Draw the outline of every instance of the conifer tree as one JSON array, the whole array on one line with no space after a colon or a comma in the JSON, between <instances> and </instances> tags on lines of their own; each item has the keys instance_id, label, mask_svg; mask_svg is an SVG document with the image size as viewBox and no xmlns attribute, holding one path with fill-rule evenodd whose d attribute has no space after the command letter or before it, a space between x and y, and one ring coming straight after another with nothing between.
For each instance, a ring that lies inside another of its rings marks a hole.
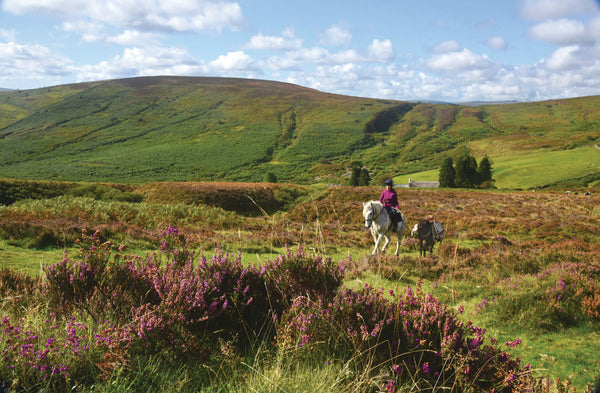
<instances>
[{"instance_id":1,"label":"conifer tree","mask_svg":"<svg viewBox=\"0 0 600 393\"><path fill-rule=\"evenodd\" d=\"M362 168L358 177L358 185L361 186L368 186L370 182L370 176L369 172L366 168Z\"/></svg>"},{"instance_id":2,"label":"conifer tree","mask_svg":"<svg viewBox=\"0 0 600 393\"><path fill-rule=\"evenodd\" d=\"M456 174L453 161L451 157L447 157L442 164L439 174L439 182L440 187L447 187L451 188L455 187L455 176Z\"/></svg>"},{"instance_id":3,"label":"conifer tree","mask_svg":"<svg viewBox=\"0 0 600 393\"><path fill-rule=\"evenodd\" d=\"M456 187L467 188L472 188L479 184L478 182L477 163L474 157L470 153L462 156L457 160L456 167L455 183Z\"/></svg>"},{"instance_id":4,"label":"conifer tree","mask_svg":"<svg viewBox=\"0 0 600 393\"><path fill-rule=\"evenodd\" d=\"M487 181L491 181L492 179L492 168L490 159L486 156L484 156L481 160L477 169L479 184L481 184Z\"/></svg>"},{"instance_id":5,"label":"conifer tree","mask_svg":"<svg viewBox=\"0 0 600 393\"><path fill-rule=\"evenodd\" d=\"M351 171L351 176L349 180L349 185L352 186L359 186L359 179L361 174L361 170L362 164L360 161L354 161L350 163Z\"/></svg>"}]
</instances>

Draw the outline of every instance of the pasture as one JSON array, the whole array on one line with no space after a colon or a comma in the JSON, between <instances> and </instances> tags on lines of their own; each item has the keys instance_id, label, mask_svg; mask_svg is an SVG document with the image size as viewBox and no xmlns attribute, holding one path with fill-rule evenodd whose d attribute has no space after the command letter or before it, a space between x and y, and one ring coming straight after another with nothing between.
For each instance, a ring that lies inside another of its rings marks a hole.
<instances>
[{"instance_id":1,"label":"pasture","mask_svg":"<svg viewBox=\"0 0 600 393\"><path fill-rule=\"evenodd\" d=\"M483 140L470 142L469 145L473 150L475 156L478 161L486 155L492 160L494 185L499 189L532 189L549 185L560 184L561 188L577 186L584 184L598 187L599 182L596 178L600 168L600 151L597 146L590 145L567 150L546 145L539 141L535 143L526 139L492 138ZM407 184L409 179L423 181L439 181L439 169L402 175L394 177L395 184ZM523 149L524 144L529 149ZM590 179L585 181L586 176ZM532 148L537 145L537 149Z\"/></svg>"},{"instance_id":2,"label":"pasture","mask_svg":"<svg viewBox=\"0 0 600 393\"><path fill-rule=\"evenodd\" d=\"M400 205L408 225L398 258L388 254L369 257L374 244L361 215L363 202L378 198L381 189L372 187L278 186L260 184L230 185L237 195L247 195L252 202L241 211L217 198L211 203L210 192L191 182L133 186L127 190L144 196L144 202L101 200L85 196L63 195L45 199L24 199L0 208L0 263L17 275L2 269L0 292L4 334L0 347L12 360L0 367L0 379L5 385L17 382L22 391L55 391L49 381L79 390L116 391L154 390L159 386L165 391L443 391L510 391L514 379L538 391L591 391L600 380L600 189L585 189L592 194L552 192L398 189ZM215 272L215 266L230 274L244 272L228 292L217 286L205 314L190 314L195 308L184 308L185 288L199 272ZM418 337L415 346L379 351L388 333L375 306L391 302L414 326L401 337ZM408 230L420 219L430 214L443 224L447 234L442 243L436 243L432 257L420 257ZM43 345L31 338L26 342L6 333L9 327L61 343L61 361L49 358L44 365L11 346L11 340L43 350ZM126 312L152 281L167 294L174 276L181 285L172 298L150 299L132 315ZM89 269L85 286L56 285L85 262L103 271L103 280L94 281ZM259 319L269 294L280 293L278 324ZM449 355L434 326L443 320L460 337ZM332 319L318 305L317 299L326 299ZM63 366L63 372L44 373L42 367ZM467 377L476 364L485 364L471 380ZM102 292L108 288L122 300L122 304ZM409 303L432 314L415 314ZM278 289L266 294L258 290L262 285ZM225 183L213 186L212 193L230 186ZM162 326L160 321L172 320L173 329ZM44 297L35 289L46 284ZM227 303L238 311L228 315ZM135 283L141 287L138 293L129 288ZM128 272L123 287L121 272ZM478 342L473 348L461 345ZM520 367L512 363L518 356Z\"/></svg>"}]
</instances>

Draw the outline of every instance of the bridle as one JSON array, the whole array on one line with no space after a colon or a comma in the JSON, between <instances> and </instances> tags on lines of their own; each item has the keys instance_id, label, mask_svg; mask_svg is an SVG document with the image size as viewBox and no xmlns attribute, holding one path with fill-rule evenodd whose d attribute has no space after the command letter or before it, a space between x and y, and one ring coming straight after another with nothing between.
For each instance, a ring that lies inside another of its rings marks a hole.
<instances>
[{"instance_id":1,"label":"bridle","mask_svg":"<svg viewBox=\"0 0 600 393\"><path fill-rule=\"evenodd\" d=\"M369 204L368 209L368 211L365 217L365 226L366 228L370 228L375 218L374 215L375 210L372 204Z\"/></svg>"}]
</instances>

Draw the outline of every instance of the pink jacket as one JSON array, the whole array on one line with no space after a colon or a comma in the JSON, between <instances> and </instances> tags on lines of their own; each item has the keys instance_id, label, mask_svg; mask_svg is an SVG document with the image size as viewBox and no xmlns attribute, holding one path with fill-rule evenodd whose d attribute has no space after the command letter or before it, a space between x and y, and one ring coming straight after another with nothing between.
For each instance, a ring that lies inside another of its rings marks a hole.
<instances>
[{"instance_id":1,"label":"pink jacket","mask_svg":"<svg viewBox=\"0 0 600 393\"><path fill-rule=\"evenodd\" d=\"M384 189L380 196L379 200L384 206L389 207L393 207L399 209L399 207L397 195L396 191L394 189L388 190L388 188Z\"/></svg>"}]
</instances>

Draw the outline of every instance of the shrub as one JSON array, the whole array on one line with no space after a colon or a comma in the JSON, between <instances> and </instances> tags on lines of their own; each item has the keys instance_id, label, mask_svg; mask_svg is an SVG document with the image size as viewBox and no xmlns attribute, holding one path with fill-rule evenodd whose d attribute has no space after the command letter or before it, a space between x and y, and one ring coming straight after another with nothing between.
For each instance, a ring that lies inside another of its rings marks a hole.
<instances>
[{"instance_id":1,"label":"shrub","mask_svg":"<svg viewBox=\"0 0 600 393\"><path fill-rule=\"evenodd\" d=\"M500 319L508 319L517 321L524 327L546 331L556 331L571 326L575 326L584 321L586 317L593 321L598 319L598 302L600 267L595 263L561 263L552 265L535 275L528 275L503 281L501 285L504 290L497 300L495 309Z\"/></svg>"},{"instance_id":2,"label":"shrub","mask_svg":"<svg viewBox=\"0 0 600 393\"><path fill-rule=\"evenodd\" d=\"M428 390L446 387L463 391L486 391L511 392L533 383L528 366L520 366L520 359L512 359L510 355L498 348L494 340L485 345L485 330L458 320L454 314L430 295L425 295L418 284L415 292L408 286L404 295L398 295L390 291L389 296L367 285L363 291L357 292L343 290L329 303L320 298L313 300L303 297L298 298L289 312L284 315L278 336L279 346L299 345L310 350L320 348L351 363L354 371L358 373L371 367L373 375L389 375L386 388L390 391L409 383L418 390ZM518 341L508 344L517 345Z\"/></svg>"},{"instance_id":3,"label":"shrub","mask_svg":"<svg viewBox=\"0 0 600 393\"><path fill-rule=\"evenodd\" d=\"M155 253L143 258L113 254L110 242L102 242L98 231L90 237L84 232L80 241L79 260L71 260L66 256L61 262L43 269L47 279L46 292L50 307L60 315L68 315L74 312L85 312L97 322L106 319L119 323L121 338L132 354L141 353L149 354L166 351L177 357L207 357L218 351L217 339L227 342L234 341L242 347L258 339L287 308L295 296L333 296L343 279L343 269L328 259L307 256L300 247L296 254L289 252L262 267L257 266L243 267L240 256L232 258L218 250L210 260L202 256L196 264L197 253L189 250L189 241L179 234L177 228L167 227L161 234L160 254Z\"/></svg>"},{"instance_id":4,"label":"shrub","mask_svg":"<svg viewBox=\"0 0 600 393\"><path fill-rule=\"evenodd\" d=\"M85 197L97 200L131 202L142 202L143 196L139 194L112 187L108 185L90 183L92 184L83 184L73 188L68 191L68 194L76 197Z\"/></svg>"},{"instance_id":5,"label":"shrub","mask_svg":"<svg viewBox=\"0 0 600 393\"><path fill-rule=\"evenodd\" d=\"M102 242L99 230L89 237L84 229L81 239L76 242L80 247L79 260L70 260L66 252L63 261L43 268L46 279L45 294L51 308L60 315L68 315L74 311L84 311L97 322L108 318L116 321L125 320L131 317L131 308L140 304L157 301L156 293L152 291L152 272L157 270L160 266L160 262L153 256L142 258L135 256L121 257L120 253L113 255L110 241ZM119 252L125 249L121 246Z\"/></svg>"},{"instance_id":6,"label":"shrub","mask_svg":"<svg viewBox=\"0 0 600 393\"><path fill-rule=\"evenodd\" d=\"M0 375L0 381L12 381L11 391L48 391L63 392L73 386L73 380L80 384L93 382L98 370L94 365L101 357L104 350L98 348L106 346L110 339L97 330L89 327L85 324L76 321L74 317L69 318L65 321L57 320L52 314L46 317L40 316L41 321L33 323L26 322L22 319L16 322L5 316L0 322L0 328L2 332L0 339L1 360Z\"/></svg>"}]
</instances>

